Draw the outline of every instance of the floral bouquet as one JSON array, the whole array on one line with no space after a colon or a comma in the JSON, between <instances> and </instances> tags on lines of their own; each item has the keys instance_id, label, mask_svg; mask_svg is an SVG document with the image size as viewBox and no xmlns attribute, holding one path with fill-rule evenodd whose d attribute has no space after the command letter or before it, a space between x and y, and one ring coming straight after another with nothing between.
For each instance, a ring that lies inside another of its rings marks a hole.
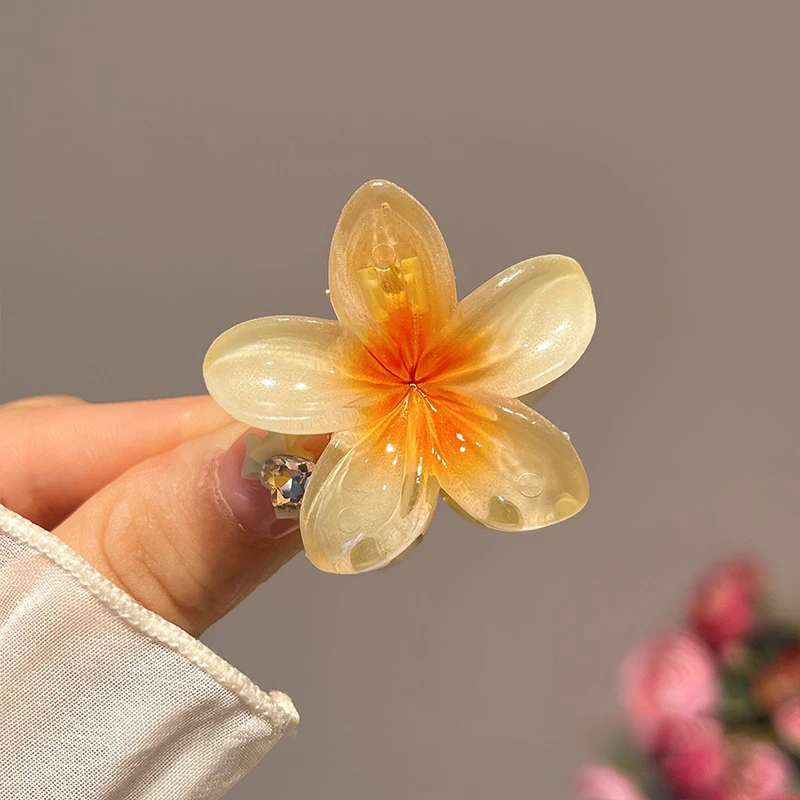
<instances>
[{"instance_id":1,"label":"floral bouquet","mask_svg":"<svg viewBox=\"0 0 800 800\"><path fill-rule=\"evenodd\" d=\"M683 629L658 635L628 654L621 668L621 692L631 736L608 763L587 766L578 774L576 789L578 800L800 800L800 627L782 620L768 610L763 601L761 572L755 562L740 557L714 566L700 581L689 599Z\"/></svg>"}]
</instances>

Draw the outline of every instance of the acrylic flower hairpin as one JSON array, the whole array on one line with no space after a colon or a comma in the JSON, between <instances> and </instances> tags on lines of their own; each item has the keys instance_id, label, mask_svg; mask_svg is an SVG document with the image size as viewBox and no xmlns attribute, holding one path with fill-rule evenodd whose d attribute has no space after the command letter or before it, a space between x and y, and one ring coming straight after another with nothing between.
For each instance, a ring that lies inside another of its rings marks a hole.
<instances>
[{"instance_id":1,"label":"acrylic flower hairpin","mask_svg":"<svg viewBox=\"0 0 800 800\"><path fill-rule=\"evenodd\" d=\"M334 434L314 468L300 511L300 527L307 556L320 569L335 573L357 573L388 565L413 546L428 528L441 488L447 500L481 525L500 530L530 530L564 520L578 512L588 500L588 481L569 437L517 398L542 389L570 369L586 349L595 328L595 310L589 283L577 262L561 255L540 256L512 266L457 303L454 274L445 242L432 217L411 195L389 181L373 180L359 188L344 208L333 237L329 267L330 299L339 321L302 317L268 317L241 323L219 336L208 350L203 369L210 394L232 417L256 427L289 434Z\"/></svg>"}]
</instances>

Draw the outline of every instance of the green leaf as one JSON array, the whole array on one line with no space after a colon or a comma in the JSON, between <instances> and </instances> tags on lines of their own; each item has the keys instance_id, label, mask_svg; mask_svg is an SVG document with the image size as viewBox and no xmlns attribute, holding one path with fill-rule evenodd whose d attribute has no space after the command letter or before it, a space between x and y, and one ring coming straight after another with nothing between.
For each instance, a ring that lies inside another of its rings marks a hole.
<instances>
[{"instance_id":1,"label":"green leaf","mask_svg":"<svg viewBox=\"0 0 800 800\"><path fill-rule=\"evenodd\" d=\"M800 633L794 625L780 621L772 621L755 631L748 642L748 649L753 660L752 666L756 670L772 662L790 646L797 644L800 639Z\"/></svg>"},{"instance_id":2,"label":"green leaf","mask_svg":"<svg viewBox=\"0 0 800 800\"><path fill-rule=\"evenodd\" d=\"M742 671L735 669L727 669L722 671L722 705L720 715L726 727L737 727L761 723L765 718L755 702L751 692L750 685L751 676L750 670Z\"/></svg>"}]
</instances>

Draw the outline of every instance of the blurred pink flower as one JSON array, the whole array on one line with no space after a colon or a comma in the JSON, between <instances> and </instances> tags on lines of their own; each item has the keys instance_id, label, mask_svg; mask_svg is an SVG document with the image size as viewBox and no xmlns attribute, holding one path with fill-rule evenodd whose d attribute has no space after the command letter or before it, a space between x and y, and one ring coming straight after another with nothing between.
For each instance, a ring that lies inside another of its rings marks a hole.
<instances>
[{"instance_id":1,"label":"blurred pink flower","mask_svg":"<svg viewBox=\"0 0 800 800\"><path fill-rule=\"evenodd\" d=\"M720 786L725 772L726 763L725 742L722 726L718 720L708 717L675 717L665 721L661 728L658 745L659 750L658 761L659 770L667 784L681 797L706 798L710 791Z\"/></svg>"},{"instance_id":2,"label":"blurred pink flower","mask_svg":"<svg viewBox=\"0 0 800 800\"><path fill-rule=\"evenodd\" d=\"M790 785L791 769L789 759L778 749L771 744L743 739L732 744L729 757L728 772L725 783L725 793L720 796L726 800L781 800L790 794Z\"/></svg>"},{"instance_id":3,"label":"blurred pink flower","mask_svg":"<svg viewBox=\"0 0 800 800\"><path fill-rule=\"evenodd\" d=\"M711 714L716 710L719 693L718 677L715 663L709 651L697 638L686 632L664 633L636 648L626 656L621 668L621 688L623 700L633 732L645 747L652 749L656 746L660 730L665 720L675 717L683 718Z\"/></svg>"},{"instance_id":4,"label":"blurred pink flower","mask_svg":"<svg viewBox=\"0 0 800 800\"><path fill-rule=\"evenodd\" d=\"M602 764L595 764L584 767L580 772L576 781L577 800L646 800L631 780L622 772L608 765Z\"/></svg>"},{"instance_id":5,"label":"blurred pink flower","mask_svg":"<svg viewBox=\"0 0 800 800\"><path fill-rule=\"evenodd\" d=\"M800 800L800 796L793 793L789 785L791 781L791 766L788 758L773 745L739 736L732 741L729 747L727 772L721 786L707 795L700 795L696 800Z\"/></svg>"},{"instance_id":6,"label":"blurred pink flower","mask_svg":"<svg viewBox=\"0 0 800 800\"><path fill-rule=\"evenodd\" d=\"M761 574L756 564L745 558L734 558L716 565L703 576L691 596L687 613L689 627L707 644L714 649L721 650L740 640L751 632L756 620L756 606L761 589Z\"/></svg>"},{"instance_id":7,"label":"blurred pink flower","mask_svg":"<svg viewBox=\"0 0 800 800\"><path fill-rule=\"evenodd\" d=\"M778 737L787 749L796 754L800 754L800 697L790 699L782 704L774 715L773 722Z\"/></svg>"}]
</instances>

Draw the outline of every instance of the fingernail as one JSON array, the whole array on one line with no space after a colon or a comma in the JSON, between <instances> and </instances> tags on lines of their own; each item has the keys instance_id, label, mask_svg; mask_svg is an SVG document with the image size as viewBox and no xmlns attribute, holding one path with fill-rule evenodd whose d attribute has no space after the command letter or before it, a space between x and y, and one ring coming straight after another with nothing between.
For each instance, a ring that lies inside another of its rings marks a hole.
<instances>
[{"instance_id":1,"label":"fingernail","mask_svg":"<svg viewBox=\"0 0 800 800\"><path fill-rule=\"evenodd\" d=\"M277 518L273 507L269 490L263 486L257 474L253 475L252 471L244 470L249 477L243 477L243 468L247 460L247 435L258 434L268 436L265 432L251 430L239 439L220 459L218 470L220 491L224 500L239 523L244 529L257 536L269 539L278 539L298 530L300 521L296 518Z\"/></svg>"}]
</instances>

